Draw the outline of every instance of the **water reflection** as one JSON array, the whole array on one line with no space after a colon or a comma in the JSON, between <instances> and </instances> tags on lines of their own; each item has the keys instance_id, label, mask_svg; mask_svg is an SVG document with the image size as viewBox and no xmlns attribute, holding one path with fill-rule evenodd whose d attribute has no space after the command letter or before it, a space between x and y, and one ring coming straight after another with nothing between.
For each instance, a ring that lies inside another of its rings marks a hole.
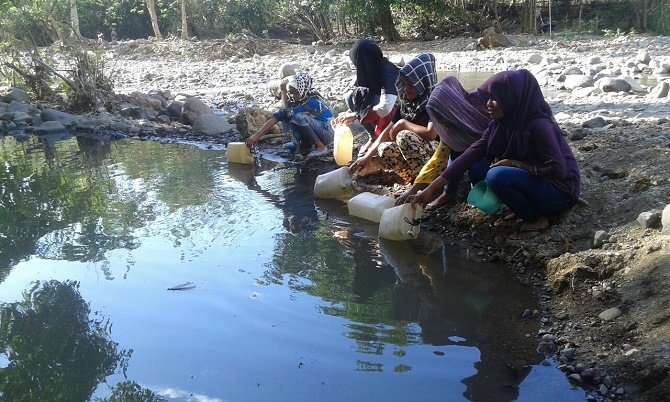
<instances>
[{"instance_id":1,"label":"water reflection","mask_svg":"<svg viewBox=\"0 0 670 402\"><path fill-rule=\"evenodd\" d=\"M402 349L414 345L476 347L481 357L474 367L476 374L462 379L466 387L463 397L475 401L512 401L519 397L519 386L531 370L531 366L543 360L534 350L535 342L524 334L537 332L537 324L521 320L521 311L536 304L531 296L500 267L473 264L457 257L449 259L446 247L441 240L402 242L379 240L365 231L353 229L342 210L342 204L319 202L321 213L316 209L310 192L317 172L298 169L287 169L278 173L287 182L280 196L257 184L252 167L242 168L230 166L231 175L238 178L284 211L286 217L306 217L311 224L303 230L287 227L289 233L277 235L273 263L264 274L264 283L286 283L295 290L313 295L331 303L320 307L325 314L349 319L346 336L354 341L358 355L353 370L363 372L405 372L413 369L410 364L399 363L390 368L376 360L390 354L402 356ZM413 322L418 324L418 330L414 330Z\"/></svg>"},{"instance_id":2,"label":"water reflection","mask_svg":"<svg viewBox=\"0 0 670 402\"><path fill-rule=\"evenodd\" d=\"M3 401L88 401L99 384L118 369L126 370L131 351L120 349L117 343L111 340L111 322L103 316L88 317L91 313L88 305L79 294L78 283L50 281L38 283L24 292L22 301L0 304L0 353L7 357L8 365L0 368L0 388Z\"/></svg>"},{"instance_id":3,"label":"water reflection","mask_svg":"<svg viewBox=\"0 0 670 402\"><path fill-rule=\"evenodd\" d=\"M520 313L524 307L535 304L530 297L519 297L525 293L510 276L501 271L501 267L476 265L454 257L450 264L446 246L437 240L433 243L399 242L380 239L380 250L386 262L393 267L400 281L392 293L392 304L395 317L417 322L421 328L422 342L433 345L446 345L477 346L481 356L476 366L477 374L462 381L468 386L464 396L473 401L511 401L519 397L519 385L530 372L530 366L542 360L533 350L533 341L522 334L536 332L535 324L521 320Z\"/></svg>"}]
</instances>

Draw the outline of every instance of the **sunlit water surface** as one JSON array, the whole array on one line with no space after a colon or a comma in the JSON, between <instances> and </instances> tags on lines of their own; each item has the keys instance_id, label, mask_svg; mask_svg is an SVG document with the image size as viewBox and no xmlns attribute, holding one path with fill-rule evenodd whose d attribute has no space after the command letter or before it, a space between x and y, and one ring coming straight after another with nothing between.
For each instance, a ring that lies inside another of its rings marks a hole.
<instances>
[{"instance_id":1,"label":"sunlit water surface","mask_svg":"<svg viewBox=\"0 0 670 402\"><path fill-rule=\"evenodd\" d=\"M528 288L521 287L503 266L476 263L426 232L415 242L379 242L374 224L348 216L345 203L315 201L311 193L316 173L290 166L228 166L224 152L150 142L122 141L111 143L82 138L50 143L36 138L20 144L8 136L0 144L0 378L0 400L77 401L151 392L168 400L193 401L459 401L579 401L584 391L572 389L564 375L535 352L538 323L521 319L522 311L538 307Z\"/></svg>"}]
</instances>

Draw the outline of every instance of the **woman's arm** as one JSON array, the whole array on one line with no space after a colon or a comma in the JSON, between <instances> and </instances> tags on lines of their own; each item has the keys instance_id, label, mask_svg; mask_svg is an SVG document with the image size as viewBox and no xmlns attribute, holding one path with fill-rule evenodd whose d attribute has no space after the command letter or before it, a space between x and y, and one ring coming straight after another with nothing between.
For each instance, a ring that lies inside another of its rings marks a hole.
<instances>
[{"instance_id":1,"label":"woman's arm","mask_svg":"<svg viewBox=\"0 0 670 402\"><path fill-rule=\"evenodd\" d=\"M521 168L538 177L552 179L561 179L565 177L567 173L567 166L559 138L562 134L551 121L541 120L530 123L529 128L531 143L536 155L537 160L529 160L503 159L491 166L508 166Z\"/></svg>"},{"instance_id":2,"label":"woman's arm","mask_svg":"<svg viewBox=\"0 0 670 402\"><path fill-rule=\"evenodd\" d=\"M416 124L404 119L402 119L394 124L390 132L390 136L391 140L395 141L396 135L400 132L404 130L408 130L418 135L423 139L427 141L432 141L437 138L437 134L433 127L432 122L429 122L427 126Z\"/></svg>"},{"instance_id":3,"label":"woman's arm","mask_svg":"<svg viewBox=\"0 0 670 402\"><path fill-rule=\"evenodd\" d=\"M350 165L350 169L355 172L365 167L369 162L371 158L376 152L378 148L381 143L391 141L390 134L391 128L393 127L393 123L389 123L371 145L367 149L365 154Z\"/></svg>"},{"instance_id":4,"label":"woman's arm","mask_svg":"<svg viewBox=\"0 0 670 402\"><path fill-rule=\"evenodd\" d=\"M407 197L406 202L411 203L414 208L417 204L423 207L433 200L433 195L436 191L441 190L447 185L449 181L441 176L439 176L434 180L423 190L419 192L415 195L411 195Z\"/></svg>"},{"instance_id":5,"label":"woman's arm","mask_svg":"<svg viewBox=\"0 0 670 402\"><path fill-rule=\"evenodd\" d=\"M377 105L373 106L372 110L376 112L379 117L384 117L388 115L392 110L395 105L397 99L397 95L391 94L387 94L383 92L380 97L380 101Z\"/></svg>"},{"instance_id":6,"label":"woman's arm","mask_svg":"<svg viewBox=\"0 0 670 402\"><path fill-rule=\"evenodd\" d=\"M251 136L245 141L247 146L251 148L265 135L280 121L273 117L268 119L264 125L255 133Z\"/></svg>"}]
</instances>

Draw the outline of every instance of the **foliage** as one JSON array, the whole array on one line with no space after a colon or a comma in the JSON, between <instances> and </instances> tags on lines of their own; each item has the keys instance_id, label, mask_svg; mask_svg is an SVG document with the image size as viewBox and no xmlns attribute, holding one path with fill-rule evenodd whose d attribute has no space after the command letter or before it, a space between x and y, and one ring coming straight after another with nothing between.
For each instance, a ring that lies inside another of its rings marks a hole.
<instances>
[{"instance_id":1,"label":"foliage","mask_svg":"<svg viewBox=\"0 0 670 402\"><path fill-rule=\"evenodd\" d=\"M69 79L65 80L69 87L68 92L68 104L70 109L74 111L89 111L112 100L113 96L113 82L112 78L105 70L105 61L102 55L99 53L87 51L82 48L74 48L69 57L72 61L72 65L69 71Z\"/></svg>"},{"instance_id":2,"label":"foliage","mask_svg":"<svg viewBox=\"0 0 670 402\"><path fill-rule=\"evenodd\" d=\"M403 37L410 38L423 38L426 33L454 36L461 35L474 31L479 31L479 27L474 22L472 15L459 8L455 7L451 4L440 0L428 0L424 1L408 1L396 3L393 7L393 11L397 18L400 33Z\"/></svg>"},{"instance_id":3,"label":"foliage","mask_svg":"<svg viewBox=\"0 0 670 402\"><path fill-rule=\"evenodd\" d=\"M201 38L222 38L229 34L236 34L244 29L265 37L264 32L295 35L299 32L308 32L315 38L326 40L336 38L384 35L391 39L394 25L403 38L422 38L427 32L442 36L455 36L477 33L494 22L499 27L527 31L527 25L534 26L534 11L527 17L528 12L541 6L533 0L493 2L478 0L458 1L426 0L185 0L189 34ZM626 0L614 3L592 2L582 4L584 13L579 21L575 5L569 2L556 2L555 8L565 8L556 14L565 15L565 21L560 21L560 28L585 28L593 33L628 31L633 28L638 32L653 32L664 35L670 32L670 3L663 0L634 1ZM9 37L15 36L41 46L71 37L70 0L0 0L0 40L7 41ZM109 41L112 22L116 24L119 38L144 38L154 35L145 0L77 0L81 32L84 38L95 38L98 31L102 32ZM179 37L182 28L180 0L156 0L159 30L168 36ZM393 15L387 13L389 6Z\"/></svg>"},{"instance_id":4,"label":"foliage","mask_svg":"<svg viewBox=\"0 0 670 402\"><path fill-rule=\"evenodd\" d=\"M53 281L37 283L23 294L23 301L0 304L0 351L8 356L9 364L0 369L0 400L11 401L82 401L89 400L96 387L120 367L125 371L131 352L118 349L118 344L110 340L111 322L103 317L90 318L91 311L88 304L79 293L79 283L70 281Z\"/></svg>"}]
</instances>

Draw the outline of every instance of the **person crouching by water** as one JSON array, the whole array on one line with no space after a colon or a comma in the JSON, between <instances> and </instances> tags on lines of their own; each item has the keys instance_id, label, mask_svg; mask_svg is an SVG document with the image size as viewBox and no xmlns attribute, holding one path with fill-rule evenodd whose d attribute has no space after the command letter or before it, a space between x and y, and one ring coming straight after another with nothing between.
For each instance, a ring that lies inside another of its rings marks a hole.
<instances>
[{"instance_id":1,"label":"person crouching by water","mask_svg":"<svg viewBox=\"0 0 670 402\"><path fill-rule=\"evenodd\" d=\"M399 75L399 68L385 57L377 44L367 39L359 39L353 45L349 54L352 62L356 68L356 78L351 89L343 95L349 110L338 115L336 122L342 124L348 124L358 119L370 134L370 138L365 145L360 148L358 156L363 156L374 141L392 121L397 110L396 103L398 96L396 85Z\"/></svg>"},{"instance_id":2,"label":"person crouching by water","mask_svg":"<svg viewBox=\"0 0 670 402\"><path fill-rule=\"evenodd\" d=\"M480 139L475 142L423 191L407 198L407 203L425 205L432 199L432 194L460 176L472 165L483 157L487 157L491 164L485 179L488 187L523 223L517 232L511 236L509 240L525 240L535 237L538 232L549 228L553 218L565 212L575 205L580 196L580 174L577 162L561 130L558 126L534 76L527 69L497 73L486 81L480 88L489 94L488 111L493 120Z\"/></svg>"},{"instance_id":3,"label":"person crouching by water","mask_svg":"<svg viewBox=\"0 0 670 402\"><path fill-rule=\"evenodd\" d=\"M431 120L431 126L439 138L440 142L432 157L425 164L410 187L398 198L397 204L405 203L407 197L426 187L443 172L448 162L456 159L473 143L481 137L491 121L487 111L488 94L481 89L477 89L471 92L466 91L456 77L448 76L439 83L432 92L425 108ZM444 187L444 192L434 201L428 205L429 209L437 208L454 199L457 193L458 184L459 180L454 180ZM475 183L483 179L488 169L489 163L483 158L478 162L473 164L468 170L470 181Z\"/></svg>"},{"instance_id":4,"label":"person crouching by water","mask_svg":"<svg viewBox=\"0 0 670 402\"><path fill-rule=\"evenodd\" d=\"M368 148L364 155L360 157L350 166L352 171L356 172L378 161L384 169L393 171L407 182L412 182L423 166L434 152L437 146L437 133L433 130L426 108L430 95L437 82L437 77L435 69L435 57L431 54L425 53L417 56L401 68L396 86L399 96L400 108L394 119L394 123L388 125Z\"/></svg>"},{"instance_id":5,"label":"person crouching by water","mask_svg":"<svg viewBox=\"0 0 670 402\"><path fill-rule=\"evenodd\" d=\"M280 85L282 108L275 113L260 129L246 140L246 144L251 148L279 122L283 124L283 131L292 133L294 141L284 144L284 148L292 152L314 157L326 155L328 151L327 145L332 143L334 133L331 121L333 114L331 109L317 91L312 88L312 78L305 73L298 73L284 79Z\"/></svg>"}]
</instances>

